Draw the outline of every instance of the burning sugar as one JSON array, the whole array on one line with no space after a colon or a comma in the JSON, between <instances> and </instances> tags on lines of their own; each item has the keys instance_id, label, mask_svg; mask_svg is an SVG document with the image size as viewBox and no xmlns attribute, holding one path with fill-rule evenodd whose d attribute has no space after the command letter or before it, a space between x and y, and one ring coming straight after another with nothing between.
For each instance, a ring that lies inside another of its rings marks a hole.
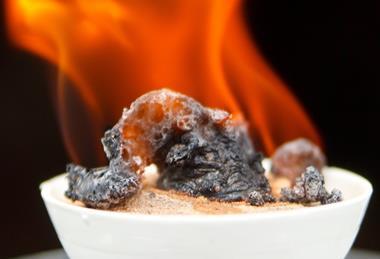
<instances>
[{"instance_id":1,"label":"burning sugar","mask_svg":"<svg viewBox=\"0 0 380 259\"><path fill-rule=\"evenodd\" d=\"M209 201L222 203L241 202L252 205L259 206L279 200L282 201L303 204L317 202L324 204L341 201L341 194L337 189L330 193L325 190L323 176L318 170L325 161L322 152L313 152L318 149L313 143L300 140L295 142L290 149L282 147L274 158L275 172L292 171L291 177L288 175L294 186L288 186L281 191L281 197L274 197L270 183L266 177L262 165L262 155L254 147L247 132L247 124L238 116L234 116L224 111L205 107L192 98L169 90L164 89L147 93L136 100L129 109L125 109L118 123L104 134L102 141L109 163L106 167L90 169L77 165L69 164L68 169L69 188L66 192L66 196L74 201L78 200L88 207L104 209L112 209L123 206L144 188L143 177L145 168L153 163L157 166L158 176L156 187L161 190L172 191L190 197L203 197ZM292 163L285 163L284 157L293 157Z\"/></svg>"}]
</instances>

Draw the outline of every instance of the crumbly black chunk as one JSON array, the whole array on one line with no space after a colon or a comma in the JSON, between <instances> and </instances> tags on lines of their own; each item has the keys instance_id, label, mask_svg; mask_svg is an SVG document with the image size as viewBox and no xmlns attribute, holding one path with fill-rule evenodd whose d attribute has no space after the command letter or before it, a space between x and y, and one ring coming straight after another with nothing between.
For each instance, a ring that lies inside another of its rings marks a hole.
<instances>
[{"instance_id":1,"label":"crumbly black chunk","mask_svg":"<svg viewBox=\"0 0 380 259\"><path fill-rule=\"evenodd\" d=\"M343 200L341 191L337 189L333 189L330 194L326 198L321 201L322 204L328 204L335 203Z\"/></svg>"},{"instance_id":2,"label":"crumbly black chunk","mask_svg":"<svg viewBox=\"0 0 380 259\"><path fill-rule=\"evenodd\" d=\"M257 206L261 206L265 204L265 202L263 196L260 192L256 191L252 191L254 192L249 193L248 198L249 203L252 205Z\"/></svg>"},{"instance_id":3,"label":"crumbly black chunk","mask_svg":"<svg viewBox=\"0 0 380 259\"><path fill-rule=\"evenodd\" d=\"M116 158L121 157L122 151L122 144L121 146L122 140L122 135L120 129L116 127L106 131L104 137L101 139L103 146L104 151L108 159L111 160L118 159Z\"/></svg>"},{"instance_id":4,"label":"crumbly black chunk","mask_svg":"<svg viewBox=\"0 0 380 259\"><path fill-rule=\"evenodd\" d=\"M250 193L249 192L247 201L252 205L255 206L261 206L267 203L275 202L276 200L271 194L267 193L260 192L256 191L254 191Z\"/></svg>"},{"instance_id":5,"label":"crumbly black chunk","mask_svg":"<svg viewBox=\"0 0 380 259\"><path fill-rule=\"evenodd\" d=\"M140 178L134 173L127 170L118 170L123 167L119 164L106 167L96 168L88 170L87 168L78 165L68 164L67 168L69 183L69 187L65 194L66 196L74 201L78 200L84 203L86 206L94 208L107 209L112 207L118 204L132 196L140 189Z\"/></svg>"},{"instance_id":6,"label":"crumbly black chunk","mask_svg":"<svg viewBox=\"0 0 380 259\"><path fill-rule=\"evenodd\" d=\"M225 133L216 127L210 125L211 128L204 127L195 131L186 133L174 143L160 150L157 154L165 157L164 163L158 163L161 173L158 183L158 186L164 189L174 189L188 194L194 196L204 196L212 199L230 201L247 200L249 193L255 191L265 194L270 193L269 183L264 175L264 170L261 165L262 156L258 153L254 153L249 144L245 144L248 149L243 149L236 137L231 135L236 133ZM159 157L156 161L161 161L164 159ZM201 131L208 131L207 134Z\"/></svg>"},{"instance_id":7,"label":"crumbly black chunk","mask_svg":"<svg viewBox=\"0 0 380 259\"><path fill-rule=\"evenodd\" d=\"M120 120L113 128L106 132L102 142L107 156L110 161L110 166L102 170L106 172L99 177L96 170L69 170L70 190L66 193L69 198L80 200L90 207L107 207L107 201L112 205L132 196L139 188L139 175L144 172L144 167L152 163L157 165L160 175L158 186L163 189L172 189L194 196L204 196L210 199L228 201L249 200L249 194L253 192L259 193L265 201L273 201L268 181L264 175L264 170L261 164L262 156L254 150L248 135L244 122L232 119L230 114L224 111L206 108L191 98L165 89L148 93L139 98L131 105L130 109L125 109ZM81 179L78 175L84 175Z\"/></svg>"},{"instance_id":8,"label":"crumbly black chunk","mask_svg":"<svg viewBox=\"0 0 380 259\"><path fill-rule=\"evenodd\" d=\"M305 169L307 170L299 177L296 180L295 187L291 188L286 187L281 190L281 196L280 200L289 202L304 203L304 204L308 203L319 202L322 204L327 204L337 202L342 200L342 195L340 191L335 189L330 193L325 189L324 182L324 177L315 167L311 166Z\"/></svg>"}]
</instances>

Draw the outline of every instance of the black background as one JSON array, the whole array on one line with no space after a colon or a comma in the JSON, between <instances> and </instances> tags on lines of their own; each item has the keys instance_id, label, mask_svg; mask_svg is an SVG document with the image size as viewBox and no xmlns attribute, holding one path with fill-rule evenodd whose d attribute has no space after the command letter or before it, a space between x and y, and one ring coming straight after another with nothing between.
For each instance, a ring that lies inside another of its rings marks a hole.
<instances>
[{"instance_id":1,"label":"black background","mask_svg":"<svg viewBox=\"0 0 380 259\"><path fill-rule=\"evenodd\" d=\"M361 248L380 250L379 196L380 172L377 165L380 145L379 108L380 99L379 80L380 68L378 51L380 47L379 4L373 4L368 1L318 1L287 1L258 0L246 2L247 20L265 56L302 102L318 126L326 144L327 155L331 164L353 170L368 178L374 184L374 193L369 209L355 245ZM3 17L1 17L0 54L0 153L0 179L1 203L0 258L59 247L59 243L39 195L38 183L64 170L65 164L69 159L64 149L54 111L51 91L54 78L47 76L52 70L50 65L30 54L14 48L8 42L5 35Z\"/></svg>"}]
</instances>

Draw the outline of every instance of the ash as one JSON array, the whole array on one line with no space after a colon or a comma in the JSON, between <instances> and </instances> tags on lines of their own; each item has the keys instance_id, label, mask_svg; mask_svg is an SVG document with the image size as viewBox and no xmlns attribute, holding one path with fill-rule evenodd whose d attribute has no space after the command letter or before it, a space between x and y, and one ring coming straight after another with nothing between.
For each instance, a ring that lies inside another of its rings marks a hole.
<instances>
[{"instance_id":1,"label":"ash","mask_svg":"<svg viewBox=\"0 0 380 259\"><path fill-rule=\"evenodd\" d=\"M185 193L192 196L204 196L210 199L226 201L239 201L244 200L254 205L260 205L274 200L270 193L270 187L261 164L262 156L254 150L243 121L233 120L230 114L222 110L206 108L191 98L165 89L147 93L135 101L129 109L125 109L119 122L110 130L106 132L102 141L106 155L110 162L109 166L101 169L89 169L73 165L68 166L69 177L69 190L65 193L68 198L82 201L86 206L98 208L109 208L133 196L141 187L140 179L145 167L152 163L157 165L160 175L158 182L158 186L163 189L170 189Z\"/></svg>"},{"instance_id":2,"label":"ash","mask_svg":"<svg viewBox=\"0 0 380 259\"><path fill-rule=\"evenodd\" d=\"M303 174L299 177L296 180L295 186L292 188L283 188L281 191L281 196L280 200L283 201L301 203L307 204L308 203L319 202L322 204L328 204L338 202L342 200L342 194L340 190L334 189L330 193L325 189L324 184L324 178L322 174L313 166L309 166Z\"/></svg>"}]
</instances>

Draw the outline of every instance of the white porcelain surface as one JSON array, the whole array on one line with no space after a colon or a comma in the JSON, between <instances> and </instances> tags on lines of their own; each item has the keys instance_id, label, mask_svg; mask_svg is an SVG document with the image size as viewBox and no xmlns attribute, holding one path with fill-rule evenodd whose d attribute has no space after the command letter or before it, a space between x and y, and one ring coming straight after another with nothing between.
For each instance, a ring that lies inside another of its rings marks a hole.
<instances>
[{"instance_id":1,"label":"white porcelain surface","mask_svg":"<svg viewBox=\"0 0 380 259\"><path fill-rule=\"evenodd\" d=\"M277 211L240 215L212 215L208 216L194 215L140 215L118 212L113 212L90 209L69 204L64 200L63 193L67 186L67 182L63 174L41 184L41 193L60 240L70 258L113 259L125 258L142 259L207 259L215 258L222 259L246 259L250 258L269 259L333 259L344 258L351 246L357 234L372 192L371 184L363 178L355 174L339 168L326 168L324 172L328 189L335 187L343 191L344 201L336 204L282 211Z\"/></svg>"}]
</instances>

